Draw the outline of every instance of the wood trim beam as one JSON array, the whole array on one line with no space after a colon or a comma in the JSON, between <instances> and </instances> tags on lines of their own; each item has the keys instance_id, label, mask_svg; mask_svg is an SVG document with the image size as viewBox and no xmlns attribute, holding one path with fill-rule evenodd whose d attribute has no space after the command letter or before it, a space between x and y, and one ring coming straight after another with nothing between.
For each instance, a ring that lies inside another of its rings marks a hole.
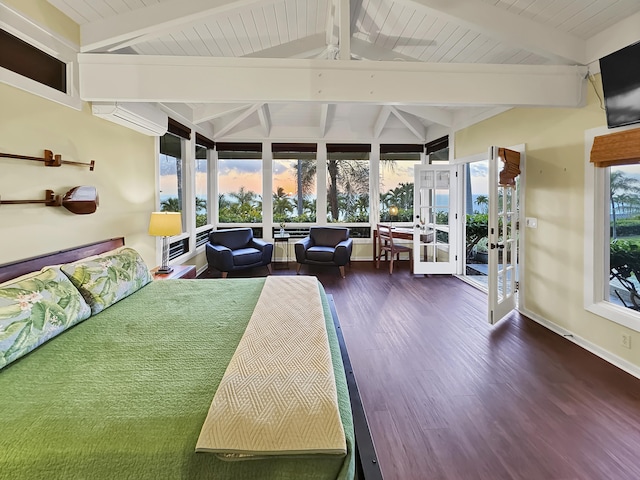
<instances>
[{"instance_id":1,"label":"wood trim beam","mask_svg":"<svg viewBox=\"0 0 640 480\"><path fill-rule=\"evenodd\" d=\"M339 47L340 45L339 56L339 60L351 60L351 28L350 5L350 0L338 0L339 18Z\"/></svg>"},{"instance_id":2,"label":"wood trim beam","mask_svg":"<svg viewBox=\"0 0 640 480\"><path fill-rule=\"evenodd\" d=\"M401 112L396 108L392 106L391 109L391 113L393 113L405 126L410 131L421 141L425 141L426 135L426 130L424 125L416 118L402 112Z\"/></svg>"},{"instance_id":3,"label":"wood trim beam","mask_svg":"<svg viewBox=\"0 0 640 480\"><path fill-rule=\"evenodd\" d=\"M601 58L620 49L637 42L640 41L640 30L637 25L640 25L640 12L639 12L610 27L587 40L586 44L587 58L588 62L596 62ZM599 63L596 68L599 72Z\"/></svg>"},{"instance_id":4,"label":"wood trim beam","mask_svg":"<svg viewBox=\"0 0 640 480\"><path fill-rule=\"evenodd\" d=\"M408 3L414 6L418 5L432 14L473 30L510 45L514 45L542 56L558 63L570 65L587 65L586 42L578 37L551 27L539 23L524 17L480 1L406 0L399 0L403 3Z\"/></svg>"},{"instance_id":5,"label":"wood trim beam","mask_svg":"<svg viewBox=\"0 0 640 480\"><path fill-rule=\"evenodd\" d=\"M320 133L319 138L325 138L330 122L330 115L332 115L336 105L328 104L322 104L321 107L320 124L319 129L320 127Z\"/></svg>"},{"instance_id":6,"label":"wood trim beam","mask_svg":"<svg viewBox=\"0 0 640 480\"><path fill-rule=\"evenodd\" d=\"M80 28L81 36L81 52L87 52L105 50L113 50L143 42L181 28L185 25L193 22L200 21L208 17L258 4L264 5L274 3L274 0L191 0L187 3L183 0L170 0L155 4L123 13L115 16L83 24Z\"/></svg>"},{"instance_id":7,"label":"wood trim beam","mask_svg":"<svg viewBox=\"0 0 640 480\"><path fill-rule=\"evenodd\" d=\"M311 58L316 56L326 49L325 38L325 33L319 33L262 50L243 56L246 58Z\"/></svg>"},{"instance_id":8,"label":"wood trim beam","mask_svg":"<svg viewBox=\"0 0 640 480\"><path fill-rule=\"evenodd\" d=\"M451 112L438 107L411 105L395 105L396 109L410 114L430 122L439 124L450 128L453 124L453 115Z\"/></svg>"},{"instance_id":9,"label":"wood trim beam","mask_svg":"<svg viewBox=\"0 0 640 480\"><path fill-rule=\"evenodd\" d=\"M81 98L86 101L132 101L210 103L237 103L304 102L335 103L341 102L434 105L458 105L547 106L576 107L584 105L586 94L586 67L523 65L453 64L412 62L339 62L323 60L264 59L90 54L79 54ZM184 85L186 71L190 79L189 88Z\"/></svg>"},{"instance_id":10,"label":"wood trim beam","mask_svg":"<svg viewBox=\"0 0 640 480\"><path fill-rule=\"evenodd\" d=\"M215 137L220 138L227 134L234 128L240 124L240 123L260 109L264 104L260 103L252 106L243 112L238 115L233 119L228 122L224 127L215 132Z\"/></svg>"},{"instance_id":11,"label":"wood trim beam","mask_svg":"<svg viewBox=\"0 0 640 480\"><path fill-rule=\"evenodd\" d=\"M364 40L353 37L351 39L351 52L353 55L363 59L375 61L401 61L416 62L418 59L387 49L383 48Z\"/></svg>"},{"instance_id":12,"label":"wood trim beam","mask_svg":"<svg viewBox=\"0 0 640 480\"><path fill-rule=\"evenodd\" d=\"M261 126L262 126L264 135L267 139L269 137L271 130L271 125L272 127L269 108L267 104L264 104L257 110Z\"/></svg>"},{"instance_id":13,"label":"wood trim beam","mask_svg":"<svg viewBox=\"0 0 640 480\"><path fill-rule=\"evenodd\" d=\"M251 104L228 104L207 104L194 107L193 112L193 123L198 124L221 117L225 115L241 111L251 107Z\"/></svg>"},{"instance_id":14,"label":"wood trim beam","mask_svg":"<svg viewBox=\"0 0 640 480\"><path fill-rule=\"evenodd\" d=\"M389 117L391 113L391 107L384 104L381 108L377 118L374 124L373 131L373 138L378 139L387 123Z\"/></svg>"}]
</instances>

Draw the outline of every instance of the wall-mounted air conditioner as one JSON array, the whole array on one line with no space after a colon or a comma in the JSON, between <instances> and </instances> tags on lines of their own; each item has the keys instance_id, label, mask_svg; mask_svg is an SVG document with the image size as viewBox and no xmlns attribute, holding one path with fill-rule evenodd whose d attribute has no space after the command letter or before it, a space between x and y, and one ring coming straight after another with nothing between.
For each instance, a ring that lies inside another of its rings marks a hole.
<instances>
[{"instance_id":1,"label":"wall-mounted air conditioner","mask_svg":"<svg viewBox=\"0 0 640 480\"><path fill-rule=\"evenodd\" d=\"M155 105L147 103L131 103L109 102L94 102L92 105L92 113L97 116L132 129L147 135L154 136L162 136L167 132L168 124L168 115Z\"/></svg>"}]
</instances>

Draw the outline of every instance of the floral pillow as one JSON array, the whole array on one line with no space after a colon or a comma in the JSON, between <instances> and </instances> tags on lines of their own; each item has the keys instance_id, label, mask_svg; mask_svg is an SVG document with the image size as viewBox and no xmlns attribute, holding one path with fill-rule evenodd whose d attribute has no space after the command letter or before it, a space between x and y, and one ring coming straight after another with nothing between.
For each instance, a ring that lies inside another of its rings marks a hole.
<instances>
[{"instance_id":1,"label":"floral pillow","mask_svg":"<svg viewBox=\"0 0 640 480\"><path fill-rule=\"evenodd\" d=\"M152 277L147 266L136 250L126 247L113 252L109 252L98 257L70 264L62 265L61 269L78 289L91 308L92 314L96 314L125 297L133 293L152 281Z\"/></svg>"},{"instance_id":2,"label":"floral pillow","mask_svg":"<svg viewBox=\"0 0 640 480\"><path fill-rule=\"evenodd\" d=\"M65 275L58 268L46 267L42 270L26 277L21 277L13 283L5 283L0 288L0 368L21 357L51 338L90 316L90 309L78 291Z\"/></svg>"}]
</instances>

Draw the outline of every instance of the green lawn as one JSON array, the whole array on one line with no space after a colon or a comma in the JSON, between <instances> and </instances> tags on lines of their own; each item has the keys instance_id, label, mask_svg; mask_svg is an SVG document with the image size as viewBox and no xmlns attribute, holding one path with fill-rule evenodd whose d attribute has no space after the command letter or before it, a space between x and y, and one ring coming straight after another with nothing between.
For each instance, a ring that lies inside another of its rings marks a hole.
<instances>
[{"instance_id":1,"label":"green lawn","mask_svg":"<svg viewBox=\"0 0 640 480\"><path fill-rule=\"evenodd\" d=\"M628 236L622 237L624 236L618 236L618 239L636 243L640 243L640 235L634 235L632 236Z\"/></svg>"}]
</instances>

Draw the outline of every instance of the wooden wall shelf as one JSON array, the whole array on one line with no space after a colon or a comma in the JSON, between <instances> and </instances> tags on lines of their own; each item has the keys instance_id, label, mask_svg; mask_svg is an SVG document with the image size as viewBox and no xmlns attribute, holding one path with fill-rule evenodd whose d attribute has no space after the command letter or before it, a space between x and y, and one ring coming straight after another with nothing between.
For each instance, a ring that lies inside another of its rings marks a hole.
<instances>
[{"instance_id":1,"label":"wooden wall shelf","mask_svg":"<svg viewBox=\"0 0 640 480\"><path fill-rule=\"evenodd\" d=\"M14 154L8 153L0 153L0 157L35 161L39 161L50 167L58 167L64 164L88 167L90 171L93 171L95 167L95 161L91 159L90 163L76 162L74 161L62 160L61 155L55 154L50 150L44 150L44 157L38 157Z\"/></svg>"}]
</instances>

